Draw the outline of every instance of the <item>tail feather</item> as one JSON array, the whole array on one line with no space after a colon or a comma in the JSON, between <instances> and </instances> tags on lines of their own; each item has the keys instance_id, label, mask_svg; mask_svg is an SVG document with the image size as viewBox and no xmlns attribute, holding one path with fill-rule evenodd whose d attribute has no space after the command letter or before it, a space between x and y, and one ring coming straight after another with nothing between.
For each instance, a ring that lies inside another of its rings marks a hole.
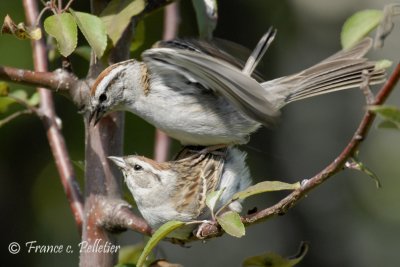
<instances>
[{"instance_id":1,"label":"tail feather","mask_svg":"<svg viewBox=\"0 0 400 267\"><path fill-rule=\"evenodd\" d=\"M277 32L277 30L270 27L267 32L260 40L250 56L249 57L242 71L244 74L251 75L270 45L274 39Z\"/></svg>"},{"instance_id":2,"label":"tail feather","mask_svg":"<svg viewBox=\"0 0 400 267\"><path fill-rule=\"evenodd\" d=\"M299 73L262 83L262 87L266 90L266 94L270 99L274 99L275 107L280 108L291 102L318 95L351 88L359 87L363 81L363 71L367 70L369 74L369 84L378 84L384 82L385 78L385 69L375 69L376 62L361 58L367 53L371 46L372 40L367 38L351 49L340 51L319 63Z\"/></svg>"}]
</instances>

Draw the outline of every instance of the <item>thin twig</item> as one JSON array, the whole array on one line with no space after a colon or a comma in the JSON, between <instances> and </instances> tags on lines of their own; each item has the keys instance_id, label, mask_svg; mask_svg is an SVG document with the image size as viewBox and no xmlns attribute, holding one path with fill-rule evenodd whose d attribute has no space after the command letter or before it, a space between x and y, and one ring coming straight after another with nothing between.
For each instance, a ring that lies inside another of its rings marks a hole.
<instances>
[{"instance_id":1,"label":"thin twig","mask_svg":"<svg viewBox=\"0 0 400 267\"><path fill-rule=\"evenodd\" d=\"M81 231L83 216L83 199L77 183L73 167L68 154L64 138L58 125L52 95L50 91L43 88L37 88L40 96L40 108L41 118L44 124L47 134L48 139L56 164L61 180L63 186L77 225L79 230ZM35 71L43 72L47 72L47 64L46 49L43 40L39 41L32 41L34 64ZM37 1L33 0L24 0L23 2L25 14L28 24L33 25L39 15ZM60 84L60 80L56 80L57 88Z\"/></svg>"},{"instance_id":2,"label":"thin twig","mask_svg":"<svg viewBox=\"0 0 400 267\"><path fill-rule=\"evenodd\" d=\"M304 182L302 186L273 206L250 215L244 216L243 221L248 224L263 220L275 215L284 214L288 209L292 207L311 190L324 182L338 172L343 169L348 159L352 157L357 150L361 143L365 138L376 116L373 112L367 111L362 119L358 128L354 133L353 137L344 149L335 160L320 172L305 182ZM393 90L400 77L400 64L398 64L389 79L379 91L374 101L373 105L382 105Z\"/></svg>"},{"instance_id":3,"label":"thin twig","mask_svg":"<svg viewBox=\"0 0 400 267\"><path fill-rule=\"evenodd\" d=\"M35 113L40 116L40 113L36 107L31 105L28 101L12 95L8 95L7 97L12 99L19 104L23 106L27 109L30 110L30 113Z\"/></svg>"},{"instance_id":4,"label":"thin twig","mask_svg":"<svg viewBox=\"0 0 400 267\"><path fill-rule=\"evenodd\" d=\"M62 11L62 0L58 0L58 5L57 9L58 13L61 13Z\"/></svg>"},{"instance_id":5,"label":"thin twig","mask_svg":"<svg viewBox=\"0 0 400 267\"><path fill-rule=\"evenodd\" d=\"M170 40L176 38L178 32L180 21L179 7L179 3L175 2L167 6L164 11L164 23L163 36L163 40ZM156 129L155 141L154 148L154 159L159 162L163 162L167 160L171 144L171 140L165 133L158 129Z\"/></svg>"},{"instance_id":6,"label":"thin twig","mask_svg":"<svg viewBox=\"0 0 400 267\"><path fill-rule=\"evenodd\" d=\"M64 12L64 11L68 10L71 5L74 1L75 0L70 0L67 4L62 11Z\"/></svg>"},{"instance_id":7,"label":"thin twig","mask_svg":"<svg viewBox=\"0 0 400 267\"><path fill-rule=\"evenodd\" d=\"M357 151L361 143L367 135L376 116L373 112L367 111L365 114L353 136L353 137L341 153L327 167L311 178L303 182L302 186L274 205L270 207L242 217L242 222L247 225L251 225L275 216L285 214L289 209L293 207L312 190L340 171L344 169L346 163ZM375 98L373 105L382 105L393 90L400 77L400 64L398 64L388 80L381 88ZM203 228L200 236L203 238L209 238L220 235L222 230L216 223Z\"/></svg>"},{"instance_id":8,"label":"thin twig","mask_svg":"<svg viewBox=\"0 0 400 267\"><path fill-rule=\"evenodd\" d=\"M18 111L5 118L1 120L0 121L0 127L1 127L8 123L14 119L15 119L21 115L28 114L32 114L32 111L28 109L23 109L25 110Z\"/></svg>"},{"instance_id":9,"label":"thin twig","mask_svg":"<svg viewBox=\"0 0 400 267\"><path fill-rule=\"evenodd\" d=\"M349 158L353 157L361 143L365 138L376 116L376 114L368 110L365 114L351 140L335 160L324 169L313 177L305 182L301 187L273 206L250 215L244 217L243 220L245 224L251 224L261 220L264 220L272 216L285 213L288 209L292 207L311 190L324 182L345 167L345 165ZM393 90L400 77L400 64L398 64L389 79L379 91L372 105L382 105Z\"/></svg>"}]
</instances>

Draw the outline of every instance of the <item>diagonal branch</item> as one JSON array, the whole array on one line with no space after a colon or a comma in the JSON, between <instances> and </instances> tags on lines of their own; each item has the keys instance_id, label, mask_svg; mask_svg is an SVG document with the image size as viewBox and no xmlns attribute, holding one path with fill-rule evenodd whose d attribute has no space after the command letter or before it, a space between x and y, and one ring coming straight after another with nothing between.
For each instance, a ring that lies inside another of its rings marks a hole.
<instances>
[{"instance_id":1,"label":"diagonal branch","mask_svg":"<svg viewBox=\"0 0 400 267\"><path fill-rule=\"evenodd\" d=\"M303 183L302 187L292 193L273 206L250 215L244 217L243 220L247 224L256 222L270 217L275 215L284 214L288 209L292 207L310 191L344 168L347 161L350 158L355 154L361 143L365 138L376 116L377 115L367 110L358 128L349 143L335 160L319 173L310 179ZM400 64L398 64L389 79L379 91L372 105L382 105L393 90L400 77Z\"/></svg>"},{"instance_id":2,"label":"diagonal branch","mask_svg":"<svg viewBox=\"0 0 400 267\"><path fill-rule=\"evenodd\" d=\"M247 225L251 225L275 216L285 214L289 209L293 207L312 190L340 171L344 169L347 161L354 156L360 145L367 135L374 120L376 115L370 111L367 111L350 141L341 153L325 168L320 172L311 178L303 182L302 186L274 205L265 209L259 211L242 217L242 222ZM382 105L393 90L400 77L400 64L398 64L388 80L381 88L376 96L372 105ZM221 228L215 223L213 224L204 224L204 226L199 234L202 238L209 238L223 234L222 233Z\"/></svg>"},{"instance_id":3,"label":"diagonal branch","mask_svg":"<svg viewBox=\"0 0 400 267\"><path fill-rule=\"evenodd\" d=\"M40 116L46 130L48 140L54 157L56 162L56 166L60 175L61 181L70 204L78 229L81 230L83 215L83 203L82 196L77 183L73 167L68 154L64 138L58 123L57 122L58 119L55 113L54 105L52 95L50 91L43 88L38 88L41 100L39 110ZM33 54L34 60L34 68L38 73L47 71L47 61L45 43L44 45L43 39L40 41L32 41ZM33 0L24 0L23 3L26 17L29 25L34 25L39 14L38 10L37 1ZM32 73L28 71L23 73L26 75L14 76L17 77L28 77L32 78ZM55 79L57 88L59 85L59 81ZM51 78L46 81L50 82Z\"/></svg>"}]
</instances>

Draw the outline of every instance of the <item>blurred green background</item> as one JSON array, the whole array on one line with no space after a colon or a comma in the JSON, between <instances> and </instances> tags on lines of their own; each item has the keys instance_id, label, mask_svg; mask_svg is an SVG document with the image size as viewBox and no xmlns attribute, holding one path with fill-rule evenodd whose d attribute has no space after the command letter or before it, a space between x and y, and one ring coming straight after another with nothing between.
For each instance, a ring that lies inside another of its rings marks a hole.
<instances>
[{"instance_id":1,"label":"blurred green background","mask_svg":"<svg viewBox=\"0 0 400 267\"><path fill-rule=\"evenodd\" d=\"M373 181L363 174L355 171L344 171L314 191L287 214L248 228L246 236L241 239L226 236L203 243L197 242L186 248L164 242L157 251L158 255L187 266L240 266L243 258L267 251L274 251L283 255L293 255L302 239L310 242L310 251L299 266L365 266L398 266L398 254L400 247L400 133L374 127L360 149L360 159L380 177L383 187L377 190ZM25 115L0 128L0 208L3 231L1 239L1 266L76 266L80 257L76 251L72 254L52 254L26 253L26 249L16 256L7 252L9 243L15 241L23 244L31 240L43 245L71 245L77 248L80 239L59 179L41 122L36 117ZM339 35L343 21L356 11L369 8L381 8L390 1L362 0L308 0L286 1L246 0L219 0L219 23L214 36L237 42L251 49L271 24L278 29L278 34L259 70L268 79L293 73L314 64L340 49ZM334 159L351 138L365 109L364 97L359 90L351 90L294 103L284 108L280 124L274 129L262 129L252 136L250 143L241 149L248 151L248 162L255 182L268 179L287 181L297 181L313 176ZM78 161L84 158L83 122L75 107L63 97L56 95L57 112L63 123L63 130L72 159ZM128 113L125 146L125 154L135 153L152 157L154 128L133 115ZM20 41L4 34L0 39L0 64L23 68L33 68L29 41ZM371 52L369 56L376 59L386 58L398 63L400 38L398 18L396 27L382 50ZM145 19L145 41L142 50L161 38L163 12L159 10ZM190 1L181 1L182 14L180 36L195 36L197 31L194 12ZM16 22L24 20L21 1L2 1L0 3L0 19L9 13ZM282 195L269 194L251 198L245 204L246 208L265 207L277 201ZM120 242L125 245L143 241L142 236L132 232L120 234ZM87 63L77 56L72 56L73 67L79 75L84 76ZM72 6L75 10L88 10L88 4L76 1ZM388 102L400 106L398 87ZM15 106L6 114L0 114L2 118L19 108ZM12 83L12 89L27 88ZM172 154L180 146L175 142ZM81 184L83 174L77 169ZM59 62L54 62L52 68L58 67Z\"/></svg>"}]
</instances>

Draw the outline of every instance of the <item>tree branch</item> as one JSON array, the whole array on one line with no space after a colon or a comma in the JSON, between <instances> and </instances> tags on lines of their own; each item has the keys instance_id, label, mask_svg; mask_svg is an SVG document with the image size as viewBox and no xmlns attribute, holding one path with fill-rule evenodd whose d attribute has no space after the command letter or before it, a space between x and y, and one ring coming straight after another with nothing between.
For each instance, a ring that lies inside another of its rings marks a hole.
<instances>
[{"instance_id":1,"label":"tree branch","mask_svg":"<svg viewBox=\"0 0 400 267\"><path fill-rule=\"evenodd\" d=\"M145 232L149 228L146 223L138 218L128 209L124 209L124 212L120 212L122 207L130 206L122 198L121 189L122 185L121 172L106 158L111 155L122 155L123 151L124 127L124 112L115 112L105 117L94 127L88 123L88 117L85 115L85 128L86 138L85 157L86 161L85 172L85 218L82 236L82 241L87 242L89 246L113 244L114 246L118 244L114 234L115 229L119 230L126 229L129 223L135 224L134 229ZM117 44L110 53L109 61L112 64L129 58L129 49L133 36L133 23L131 23L124 32ZM117 253L102 253L95 251L91 251L88 253L82 252L80 256L80 266L115 266L117 259ZM92 55L92 60L90 65L88 81L98 75L99 65ZM99 13L106 4L106 0L92 0L91 3L92 12Z\"/></svg>"},{"instance_id":2,"label":"tree branch","mask_svg":"<svg viewBox=\"0 0 400 267\"><path fill-rule=\"evenodd\" d=\"M78 80L78 78L71 73L62 69L58 69L52 72L40 71L35 71L4 66L0 66L0 79L2 80L16 82L28 85L42 87L45 89L53 90L69 98L80 108L84 106L88 97L90 89L86 81L84 80Z\"/></svg>"},{"instance_id":3,"label":"tree branch","mask_svg":"<svg viewBox=\"0 0 400 267\"><path fill-rule=\"evenodd\" d=\"M270 207L257 212L242 217L242 222L246 225L251 225L262 221L277 215L284 215L289 209L293 207L312 190L340 171L344 169L347 161L354 156L360 145L367 135L376 116L373 112L367 111L350 141L341 153L325 168L320 172L308 180L304 180L300 188L294 191L286 197L274 205ZM381 88L376 96L372 105L382 105L393 90L400 77L400 64L398 64L388 80ZM207 223L202 228L202 230L199 236L205 239L221 235L222 231L217 223Z\"/></svg>"},{"instance_id":4,"label":"tree branch","mask_svg":"<svg viewBox=\"0 0 400 267\"><path fill-rule=\"evenodd\" d=\"M79 230L81 230L83 215L83 205L82 196L77 183L73 167L68 154L65 142L58 123L57 122L52 95L50 91L43 88L38 88L41 101L40 102L39 114L46 130L47 136L56 164L61 180L63 186L77 225ZM40 41L32 41L34 67L37 72L35 73L45 72L47 71L47 61L45 43L44 45L43 39ZM31 0L24 0L23 2L26 19L29 25L34 25L39 14L38 10L37 1ZM25 72L15 73L15 81L21 81L23 78L32 80L34 72L26 71ZM47 81L57 87L60 85L60 75L53 76L55 79L52 83L50 77ZM9 71L8 75L15 69L5 68L3 66L2 70ZM68 82L64 83L68 85L76 80L72 79ZM43 74L38 76L43 78Z\"/></svg>"},{"instance_id":5,"label":"tree branch","mask_svg":"<svg viewBox=\"0 0 400 267\"><path fill-rule=\"evenodd\" d=\"M71 88L77 83L78 79L73 75L67 72L60 69L53 72L45 72L33 71L24 69L20 69L6 66L0 66L0 79L2 80L11 81L34 86L45 87L48 89L56 91L60 91L60 93L64 93L61 91L67 91Z\"/></svg>"}]
</instances>

